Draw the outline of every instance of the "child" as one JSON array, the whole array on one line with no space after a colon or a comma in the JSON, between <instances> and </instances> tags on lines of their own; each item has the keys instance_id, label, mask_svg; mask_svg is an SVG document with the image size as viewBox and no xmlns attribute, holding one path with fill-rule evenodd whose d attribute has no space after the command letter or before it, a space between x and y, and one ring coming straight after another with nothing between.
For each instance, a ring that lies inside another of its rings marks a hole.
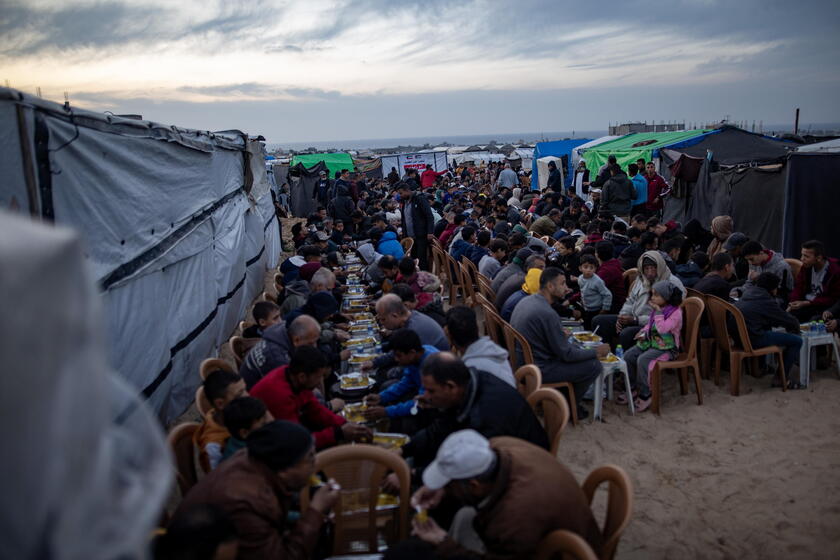
<instances>
[{"instance_id":1,"label":"child","mask_svg":"<svg viewBox=\"0 0 840 560\"><path fill-rule=\"evenodd\" d=\"M273 302L263 301L255 303L252 313L254 320L257 323L248 327L242 333L243 338L261 338L263 332L269 327L275 324L280 320L281 314L281 310L279 306Z\"/></svg>"},{"instance_id":2,"label":"child","mask_svg":"<svg viewBox=\"0 0 840 560\"><path fill-rule=\"evenodd\" d=\"M253 397L240 397L232 401L224 408L223 415L224 425L230 435L224 446L222 461L227 459L241 449L246 447L245 441L249 433L274 420L272 415L267 410L263 402Z\"/></svg>"},{"instance_id":3,"label":"child","mask_svg":"<svg viewBox=\"0 0 840 560\"><path fill-rule=\"evenodd\" d=\"M636 336L637 344L625 353L624 357L631 378L635 378L636 390L638 394L634 402L636 411L643 412L649 408L651 401L651 393L649 383L649 375L656 361L665 361L674 359L679 351L680 343L680 334L683 320L681 311L682 295L679 289L668 281L660 281L653 285L649 303L652 310L648 324L640 330ZM618 400L626 400L626 395Z\"/></svg>"},{"instance_id":4,"label":"child","mask_svg":"<svg viewBox=\"0 0 840 560\"><path fill-rule=\"evenodd\" d=\"M598 259L591 255L583 255L580 260L581 276L574 278L580 287L581 298L584 310L583 315L585 329L591 329L592 318L599 314L608 313L612 304L613 295L600 277L595 274L598 267Z\"/></svg>"},{"instance_id":5,"label":"child","mask_svg":"<svg viewBox=\"0 0 840 560\"><path fill-rule=\"evenodd\" d=\"M219 464L222 458L224 444L230 436L223 423L223 410L232 400L248 395L245 382L239 375L230 371L220 369L212 372L208 375L203 384L205 396L213 408L206 415L202 424L195 433L193 439L194 444L199 448L199 460L204 472L209 472Z\"/></svg>"}]
</instances>

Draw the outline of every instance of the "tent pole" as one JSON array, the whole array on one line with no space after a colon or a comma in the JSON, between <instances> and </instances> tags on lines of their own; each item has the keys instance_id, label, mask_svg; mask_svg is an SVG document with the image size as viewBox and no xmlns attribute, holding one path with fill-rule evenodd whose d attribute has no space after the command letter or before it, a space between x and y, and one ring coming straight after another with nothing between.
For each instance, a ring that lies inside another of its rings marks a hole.
<instances>
[{"instance_id":1,"label":"tent pole","mask_svg":"<svg viewBox=\"0 0 840 560\"><path fill-rule=\"evenodd\" d=\"M38 203L37 187L32 163L33 161L31 148L26 130L26 121L24 107L18 104L16 107L22 162L28 198L30 214L34 217L39 216Z\"/></svg>"}]
</instances>

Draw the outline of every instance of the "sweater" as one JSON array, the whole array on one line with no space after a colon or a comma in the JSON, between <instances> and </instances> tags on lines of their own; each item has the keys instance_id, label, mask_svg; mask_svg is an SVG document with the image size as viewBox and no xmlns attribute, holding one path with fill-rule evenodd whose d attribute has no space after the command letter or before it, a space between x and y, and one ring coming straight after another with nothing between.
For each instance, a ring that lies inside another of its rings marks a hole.
<instances>
[{"instance_id":1,"label":"sweater","mask_svg":"<svg viewBox=\"0 0 840 560\"><path fill-rule=\"evenodd\" d=\"M602 279L597 275L593 275L589 278L582 276L578 276L578 284L580 287L581 297L585 311L609 311L612 304L613 296Z\"/></svg>"}]
</instances>

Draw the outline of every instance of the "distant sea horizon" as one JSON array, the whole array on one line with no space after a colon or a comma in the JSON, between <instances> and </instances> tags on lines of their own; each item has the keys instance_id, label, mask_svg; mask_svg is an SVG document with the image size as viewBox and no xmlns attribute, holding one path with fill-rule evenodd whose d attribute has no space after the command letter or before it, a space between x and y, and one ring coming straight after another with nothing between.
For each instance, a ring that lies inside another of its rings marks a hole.
<instances>
[{"instance_id":1,"label":"distant sea horizon","mask_svg":"<svg viewBox=\"0 0 840 560\"><path fill-rule=\"evenodd\" d=\"M607 135L607 129L501 133L459 135L448 135L340 140L307 141L299 142L267 142L266 147L269 152L279 149L301 151L311 148L324 151L333 150L362 150L391 149L399 147L412 147L435 146L445 144L456 146L485 145L493 141L500 146L508 143L515 144L521 143L532 144L536 142L560 140L569 138L584 139L594 139ZM840 123L807 123L800 125L800 133L807 134L811 131L834 131L840 134ZM763 125L764 134L792 132L793 123Z\"/></svg>"}]
</instances>

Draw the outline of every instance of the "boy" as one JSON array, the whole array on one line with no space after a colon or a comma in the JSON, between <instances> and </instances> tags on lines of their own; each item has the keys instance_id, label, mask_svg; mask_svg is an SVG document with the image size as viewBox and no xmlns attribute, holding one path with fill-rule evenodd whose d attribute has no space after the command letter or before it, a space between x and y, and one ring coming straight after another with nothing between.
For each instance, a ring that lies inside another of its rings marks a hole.
<instances>
[{"instance_id":1,"label":"boy","mask_svg":"<svg viewBox=\"0 0 840 560\"><path fill-rule=\"evenodd\" d=\"M609 313L613 297L603 280L595 274L598 267L598 259L591 255L585 255L581 257L580 264L581 275L575 279L580 287L581 299L584 310L583 315L585 329L591 330L592 318L597 315Z\"/></svg>"},{"instance_id":2,"label":"boy","mask_svg":"<svg viewBox=\"0 0 840 560\"><path fill-rule=\"evenodd\" d=\"M281 309L277 304L267 301L259 301L254 306L252 313L253 318L256 323L243 330L242 334L243 338L261 338L264 331L269 327L277 323L281 317Z\"/></svg>"},{"instance_id":3,"label":"boy","mask_svg":"<svg viewBox=\"0 0 840 560\"><path fill-rule=\"evenodd\" d=\"M490 254L486 255L480 260L478 268L479 272L487 278L492 279L495 275L502 267L502 263L505 259L508 249L508 245L506 241L502 239L494 239L489 246Z\"/></svg>"},{"instance_id":4,"label":"boy","mask_svg":"<svg viewBox=\"0 0 840 560\"><path fill-rule=\"evenodd\" d=\"M558 266L565 271L567 280L571 280L571 277L580 275L580 254L576 246L576 239L570 235L566 237L561 238L555 246L558 250L560 257L557 261Z\"/></svg>"},{"instance_id":5,"label":"boy","mask_svg":"<svg viewBox=\"0 0 840 560\"><path fill-rule=\"evenodd\" d=\"M230 435L224 447L222 461L227 459L238 451L246 446L245 440L251 432L274 420L271 414L260 400L253 397L240 397L232 401L224 408L223 415L224 424Z\"/></svg>"},{"instance_id":6,"label":"boy","mask_svg":"<svg viewBox=\"0 0 840 560\"><path fill-rule=\"evenodd\" d=\"M194 444L199 448L199 460L204 472L209 472L217 467L223 457L223 447L230 435L223 422L223 411L227 404L240 397L248 396L244 380L237 374L226 370L219 369L210 373L204 381L203 385L205 397L210 403L212 408L206 415L202 424L195 433L193 439Z\"/></svg>"}]
</instances>

